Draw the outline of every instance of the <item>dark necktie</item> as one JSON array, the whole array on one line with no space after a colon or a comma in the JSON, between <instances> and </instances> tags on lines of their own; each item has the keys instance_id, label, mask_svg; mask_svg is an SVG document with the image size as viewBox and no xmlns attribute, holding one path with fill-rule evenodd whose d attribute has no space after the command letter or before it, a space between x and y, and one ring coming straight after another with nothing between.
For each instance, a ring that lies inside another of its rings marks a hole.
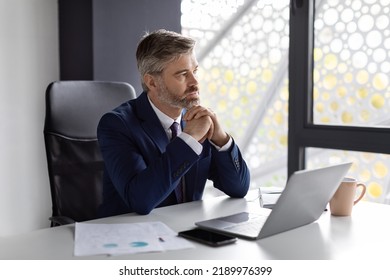
<instances>
[{"instance_id":1,"label":"dark necktie","mask_svg":"<svg viewBox=\"0 0 390 280\"><path fill-rule=\"evenodd\" d=\"M172 140L178 135L179 129L179 123L175 122L174 121L170 128L172 132L172 136L171 140Z\"/></svg>"},{"instance_id":2,"label":"dark necktie","mask_svg":"<svg viewBox=\"0 0 390 280\"><path fill-rule=\"evenodd\" d=\"M175 187L175 192L178 204L179 203L183 203L184 201L183 197L184 189L184 177L182 177L179 181L179 182L176 188ZM172 132L172 136L171 141L178 135L179 129L179 123L175 122L171 125L171 127L170 128Z\"/></svg>"}]
</instances>

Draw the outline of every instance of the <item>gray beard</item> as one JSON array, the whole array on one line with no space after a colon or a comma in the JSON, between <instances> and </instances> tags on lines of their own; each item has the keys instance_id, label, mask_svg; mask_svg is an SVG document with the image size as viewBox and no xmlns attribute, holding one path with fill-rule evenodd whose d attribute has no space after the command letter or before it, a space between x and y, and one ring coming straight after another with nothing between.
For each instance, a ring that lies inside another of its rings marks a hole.
<instances>
[{"instance_id":1,"label":"gray beard","mask_svg":"<svg viewBox=\"0 0 390 280\"><path fill-rule=\"evenodd\" d=\"M158 93L158 97L161 102L168 104L171 106L182 109L184 108L189 109L192 107L200 104L200 102L199 98L188 100L185 98L181 99L176 96L171 92L168 89L162 81L158 81L160 89Z\"/></svg>"}]
</instances>

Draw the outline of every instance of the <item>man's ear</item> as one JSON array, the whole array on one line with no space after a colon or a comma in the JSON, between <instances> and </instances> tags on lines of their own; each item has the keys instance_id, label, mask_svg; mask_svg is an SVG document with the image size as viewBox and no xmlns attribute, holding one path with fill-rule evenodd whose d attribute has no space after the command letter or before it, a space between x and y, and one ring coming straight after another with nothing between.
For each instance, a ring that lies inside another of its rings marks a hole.
<instances>
[{"instance_id":1,"label":"man's ear","mask_svg":"<svg viewBox=\"0 0 390 280\"><path fill-rule=\"evenodd\" d=\"M151 90L155 90L157 86L156 79L154 76L149 74L145 74L143 78L144 79L144 83L150 91Z\"/></svg>"}]
</instances>

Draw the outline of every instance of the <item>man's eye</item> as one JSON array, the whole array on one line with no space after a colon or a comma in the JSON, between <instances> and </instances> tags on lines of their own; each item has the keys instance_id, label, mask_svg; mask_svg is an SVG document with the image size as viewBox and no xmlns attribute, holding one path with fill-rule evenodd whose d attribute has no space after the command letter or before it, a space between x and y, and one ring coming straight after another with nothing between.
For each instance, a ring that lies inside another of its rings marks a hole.
<instances>
[{"instance_id":1,"label":"man's eye","mask_svg":"<svg viewBox=\"0 0 390 280\"><path fill-rule=\"evenodd\" d=\"M187 72L181 72L176 75L179 77L183 77L187 76Z\"/></svg>"}]
</instances>

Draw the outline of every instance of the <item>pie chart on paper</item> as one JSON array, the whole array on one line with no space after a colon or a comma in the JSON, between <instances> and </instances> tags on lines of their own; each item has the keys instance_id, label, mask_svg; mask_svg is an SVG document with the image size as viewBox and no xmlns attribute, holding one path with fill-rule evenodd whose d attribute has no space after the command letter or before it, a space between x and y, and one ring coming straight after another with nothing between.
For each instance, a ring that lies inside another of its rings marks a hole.
<instances>
[{"instance_id":1,"label":"pie chart on paper","mask_svg":"<svg viewBox=\"0 0 390 280\"><path fill-rule=\"evenodd\" d=\"M146 242L140 241L136 241L138 242L131 242L130 245L132 247L138 248L140 247L144 247L148 246L148 243Z\"/></svg>"}]
</instances>

